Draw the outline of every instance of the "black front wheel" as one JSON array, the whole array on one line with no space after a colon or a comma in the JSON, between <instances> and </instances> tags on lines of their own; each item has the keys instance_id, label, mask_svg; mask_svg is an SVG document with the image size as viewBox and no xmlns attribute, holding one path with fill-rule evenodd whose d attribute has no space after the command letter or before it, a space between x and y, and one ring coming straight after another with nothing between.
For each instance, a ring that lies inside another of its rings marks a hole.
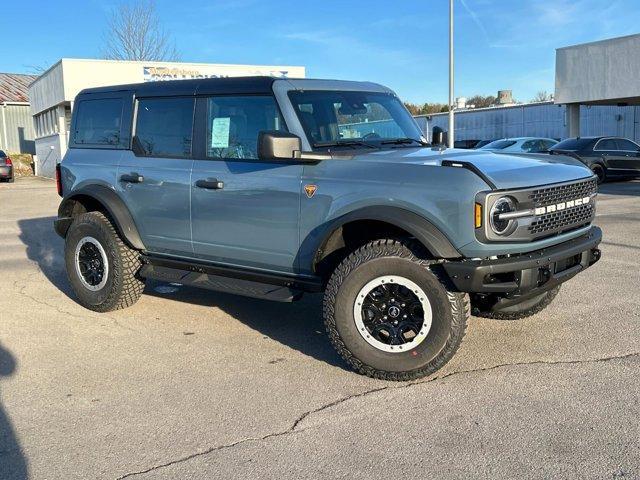
<instances>
[{"instance_id":1,"label":"black front wheel","mask_svg":"<svg viewBox=\"0 0 640 480\"><path fill-rule=\"evenodd\" d=\"M431 374L446 364L456 352L464 335L469 315L469 303L467 294L455 292L436 265L431 265L419 247L400 240L384 239L370 242L351 253L336 269L328 282L323 307L325 325L333 346L353 369L364 375L387 380L412 380Z\"/></svg>"},{"instance_id":2,"label":"black front wheel","mask_svg":"<svg viewBox=\"0 0 640 480\"><path fill-rule=\"evenodd\" d=\"M606 179L606 171L604 167L602 165L598 164L592 164L591 169L595 175L596 175L598 180L598 184L602 184Z\"/></svg>"}]
</instances>

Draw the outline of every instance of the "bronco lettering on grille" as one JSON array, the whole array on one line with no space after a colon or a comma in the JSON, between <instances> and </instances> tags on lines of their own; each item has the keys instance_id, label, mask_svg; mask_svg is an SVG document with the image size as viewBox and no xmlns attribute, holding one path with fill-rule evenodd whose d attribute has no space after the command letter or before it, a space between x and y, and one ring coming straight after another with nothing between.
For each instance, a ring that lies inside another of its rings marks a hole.
<instances>
[{"instance_id":1,"label":"bronco lettering on grille","mask_svg":"<svg viewBox=\"0 0 640 480\"><path fill-rule=\"evenodd\" d=\"M585 205L589 203L592 197L583 197L572 200L551 205L540 207L535 208L535 215L542 215L555 212L560 211L577 206Z\"/></svg>"}]
</instances>

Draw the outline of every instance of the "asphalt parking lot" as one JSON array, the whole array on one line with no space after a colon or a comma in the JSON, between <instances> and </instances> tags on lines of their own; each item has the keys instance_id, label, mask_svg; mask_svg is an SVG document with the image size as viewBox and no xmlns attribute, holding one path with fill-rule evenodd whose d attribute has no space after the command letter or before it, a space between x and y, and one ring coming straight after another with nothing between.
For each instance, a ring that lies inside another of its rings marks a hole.
<instances>
[{"instance_id":1,"label":"asphalt parking lot","mask_svg":"<svg viewBox=\"0 0 640 480\"><path fill-rule=\"evenodd\" d=\"M599 197L597 223L604 229L603 259L590 270L567 283L549 310L524 321L504 322L472 318L465 341L455 359L435 376L412 384L380 382L351 373L333 351L323 332L319 296L309 296L295 304L280 304L155 283L149 284L141 300L132 308L108 314L91 313L74 302L62 261L63 242L51 229L59 200L52 181L20 177L15 184L0 184L0 479L245 478L640 478L640 181L605 184Z\"/></svg>"}]
</instances>

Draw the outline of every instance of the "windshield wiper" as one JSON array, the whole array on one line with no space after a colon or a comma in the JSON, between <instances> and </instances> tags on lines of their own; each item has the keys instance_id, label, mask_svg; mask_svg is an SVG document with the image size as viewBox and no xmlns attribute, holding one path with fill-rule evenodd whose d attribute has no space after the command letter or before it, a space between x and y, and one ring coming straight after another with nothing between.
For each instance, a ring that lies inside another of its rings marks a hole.
<instances>
[{"instance_id":1,"label":"windshield wiper","mask_svg":"<svg viewBox=\"0 0 640 480\"><path fill-rule=\"evenodd\" d=\"M325 147L346 146L353 147L360 146L364 146L368 148L378 149L379 147L375 146L370 143L360 140L350 139L351 140L346 140L327 142L319 142L313 143L313 147Z\"/></svg>"},{"instance_id":2,"label":"windshield wiper","mask_svg":"<svg viewBox=\"0 0 640 480\"><path fill-rule=\"evenodd\" d=\"M380 142L382 144L391 144L400 145L404 144L417 143L421 145L427 145L426 143L416 139L406 137L408 138L399 138L391 140L388 140Z\"/></svg>"}]
</instances>

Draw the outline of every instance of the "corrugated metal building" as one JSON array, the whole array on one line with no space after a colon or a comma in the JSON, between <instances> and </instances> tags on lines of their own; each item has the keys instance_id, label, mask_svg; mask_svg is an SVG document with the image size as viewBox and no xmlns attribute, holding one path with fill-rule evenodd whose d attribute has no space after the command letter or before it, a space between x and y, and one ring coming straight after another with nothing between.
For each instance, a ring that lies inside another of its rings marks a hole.
<instances>
[{"instance_id":1,"label":"corrugated metal building","mask_svg":"<svg viewBox=\"0 0 640 480\"><path fill-rule=\"evenodd\" d=\"M0 73L0 149L10 153L35 153L35 145L34 140L35 136L28 97L28 85L38 77L31 75Z\"/></svg>"},{"instance_id":2,"label":"corrugated metal building","mask_svg":"<svg viewBox=\"0 0 640 480\"><path fill-rule=\"evenodd\" d=\"M569 136L565 105L558 105L551 102L536 103L501 107L483 108L455 111L455 140L489 140L509 137L528 136L537 136L561 139ZM580 109L580 135L585 136L611 135L625 137L640 142L640 106L618 106L582 105ZM431 139L431 130L435 125L447 131L448 121L446 112L415 117L427 138Z\"/></svg>"}]
</instances>

